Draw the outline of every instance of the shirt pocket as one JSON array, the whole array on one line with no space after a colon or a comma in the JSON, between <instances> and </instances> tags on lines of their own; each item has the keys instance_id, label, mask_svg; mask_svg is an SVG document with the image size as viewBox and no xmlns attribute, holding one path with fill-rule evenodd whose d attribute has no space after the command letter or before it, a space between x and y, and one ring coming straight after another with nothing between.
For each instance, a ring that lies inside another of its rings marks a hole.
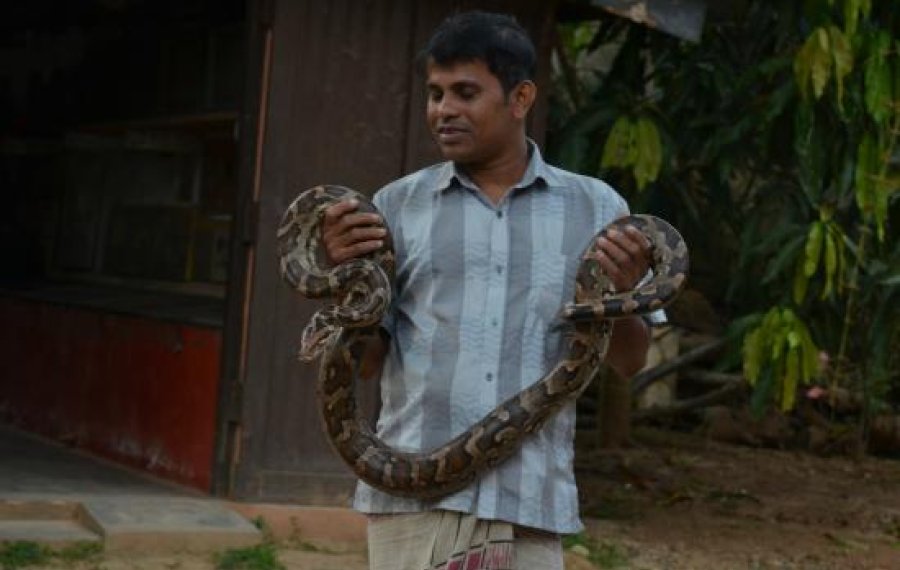
<instances>
[{"instance_id":1,"label":"shirt pocket","mask_svg":"<svg viewBox=\"0 0 900 570\"><path fill-rule=\"evenodd\" d=\"M570 300L574 291L574 265L571 256L555 252L541 252L533 258L532 286L528 294L528 305L526 309L524 332L523 364L530 373L527 377L543 374L558 361L563 336L569 325L560 317L560 312L564 304Z\"/></svg>"}]
</instances>

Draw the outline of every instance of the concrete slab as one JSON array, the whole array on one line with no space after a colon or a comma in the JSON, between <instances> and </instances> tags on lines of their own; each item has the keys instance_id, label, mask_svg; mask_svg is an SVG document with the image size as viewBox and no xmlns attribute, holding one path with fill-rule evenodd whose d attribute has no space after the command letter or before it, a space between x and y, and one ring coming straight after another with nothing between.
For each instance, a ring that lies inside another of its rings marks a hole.
<instances>
[{"instance_id":1,"label":"concrete slab","mask_svg":"<svg viewBox=\"0 0 900 570\"><path fill-rule=\"evenodd\" d=\"M0 520L71 520L77 518L79 503L71 500L57 499L38 500L32 499L27 500L8 498L0 498Z\"/></svg>"},{"instance_id":2,"label":"concrete slab","mask_svg":"<svg viewBox=\"0 0 900 570\"><path fill-rule=\"evenodd\" d=\"M103 539L106 550L148 548L164 551L203 551L246 546L258 543L263 534L248 521L219 501L206 495L103 460L6 426L0 426L0 521L9 534L28 532L23 539L52 545L70 530L70 535ZM88 535L75 533L79 528Z\"/></svg>"},{"instance_id":3,"label":"concrete slab","mask_svg":"<svg viewBox=\"0 0 900 570\"><path fill-rule=\"evenodd\" d=\"M103 537L105 546L108 550L129 549L156 549L197 551L244 547L260 543L263 533L248 521L219 502L212 500L169 498L105 498L88 498L81 502L86 525Z\"/></svg>"},{"instance_id":4,"label":"concrete slab","mask_svg":"<svg viewBox=\"0 0 900 570\"><path fill-rule=\"evenodd\" d=\"M57 548L63 547L78 543L89 542L99 542L101 537L73 520L13 520L0 520L0 543L10 541L31 541Z\"/></svg>"}]
</instances>

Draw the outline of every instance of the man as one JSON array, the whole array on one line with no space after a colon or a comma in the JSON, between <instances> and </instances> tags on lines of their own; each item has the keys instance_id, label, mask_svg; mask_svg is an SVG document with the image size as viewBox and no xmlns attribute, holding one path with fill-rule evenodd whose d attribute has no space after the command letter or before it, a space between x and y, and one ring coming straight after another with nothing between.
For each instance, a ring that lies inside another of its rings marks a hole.
<instances>
[{"instance_id":1,"label":"man","mask_svg":"<svg viewBox=\"0 0 900 570\"><path fill-rule=\"evenodd\" d=\"M425 451L447 442L503 401L542 377L560 358L568 325L557 317L562 304L573 298L575 273L582 253L597 230L628 212L626 202L604 183L548 166L525 132L526 117L536 98L534 47L524 30L511 17L474 11L451 17L439 26L426 47L427 121L445 162L404 177L379 191L374 200L384 217L356 212L355 202L334 204L325 214L322 238L331 261L336 264L379 248L389 227L398 261L394 304L383 324L384 338L369 350L360 376L382 376L382 408L378 424L379 437L400 450ZM369 535L370 563L373 569L472 568L563 568L559 534L581 531L572 463L575 410L572 403L525 443L521 451L468 488L433 503L393 497L360 483L355 508L370 514ZM618 291L631 289L648 271L649 247L643 235L631 227L600 241L598 260ZM643 367L649 340L647 326L640 317L615 320L606 362L620 373L629 377Z\"/></svg>"}]
</instances>

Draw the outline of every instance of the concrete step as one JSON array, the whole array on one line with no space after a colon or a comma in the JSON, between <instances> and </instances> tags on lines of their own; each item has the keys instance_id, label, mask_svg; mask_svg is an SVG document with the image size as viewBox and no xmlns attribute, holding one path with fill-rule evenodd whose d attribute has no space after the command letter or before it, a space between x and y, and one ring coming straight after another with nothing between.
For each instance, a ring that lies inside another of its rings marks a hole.
<instances>
[{"instance_id":1,"label":"concrete step","mask_svg":"<svg viewBox=\"0 0 900 570\"><path fill-rule=\"evenodd\" d=\"M58 548L81 542L99 542L101 537L83 524L80 515L80 506L77 502L64 500L21 500L4 498L0 500L0 542L19 541L28 541Z\"/></svg>"},{"instance_id":2,"label":"concrete step","mask_svg":"<svg viewBox=\"0 0 900 570\"><path fill-rule=\"evenodd\" d=\"M63 547L73 543L87 541L102 541L106 550L138 549L207 551L250 546L262 541L262 533L247 520L218 501L206 499L135 496L85 497L67 500L0 499L0 541L31 541L54 547Z\"/></svg>"},{"instance_id":3,"label":"concrete step","mask_svg":"<svg viewBox=\"0 0 900 570\"><path fill-rule=\"evenodd\" d=\"M20 519L37 520L76 519L80 504L76 501L66 500L22 499L0 498L0 520Z\"/></svg>"},{"instance_id":4,"label":"concrete step","mask_svg":"<svg viewBox=\"0 0 900 570\"><path fill-rule=\"evenodd\" d=\"M202 551L244 547L258 544L262 539L262 532L248 521L219 502L212 500L178 498L119 497L115 498L88 498L81 502L85 525L101 535L107 550L129 549L180 550Z\"/></svg>"},{"instance_id":5,"label":"concrete step","mask_svg":"<svg viewBox=\"0 0 900 570\"><path fill-rule=\"evenodd\" d=\"M74 520L45 520L23 519L0 519L0 542L29 541L57 548L63 547L78 543L89 542L100 542L100 536L92 532Z\"/></svg>"}]
</instances>

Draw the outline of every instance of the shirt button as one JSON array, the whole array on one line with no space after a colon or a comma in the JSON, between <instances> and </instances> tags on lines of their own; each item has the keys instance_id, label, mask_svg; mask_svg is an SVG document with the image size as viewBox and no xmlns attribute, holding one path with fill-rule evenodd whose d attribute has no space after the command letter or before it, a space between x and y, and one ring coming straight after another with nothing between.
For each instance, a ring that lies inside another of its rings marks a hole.
<instances>
[{"instance_id":1,"label":"shirt button","mask_svg":"<svg viewBox=\"0 0 900 570\"><path fill-rule=\"evenodd\" d=\"M491 323L494 327L498 326L498 320L496 319L492 319Z\"/></svg>"},{"instance_id":2,"label":"shirt button","mask_svg":"<svg viewBox=\"0 0 900 570\"><path fill-rule=\"evenodd\" d=\"M497 214L497 218L502 218L503 216L503 212L501 211L497 211L496 216Z\"/></svg>"},{"instance_id":3,"label":"shirt button","mask_svg":"<svg viewBox=\"0 0 900 570\"><path fill-rule=\"evenodd\" d=\"M487 382L491 382L493 379L493 374L491 373L487 373L485 378Z\"/></svg>"},{"instance_id":4,"label":"shirt button","mask_svg":"<svg viewBox=\"0 0 900 570\"><path fill-rule=\"evenodd\" d=\"M501 265L496 265L496 271L498 274L502 274L503 270L503 266Z\"/></svg>"}]
</instances>

